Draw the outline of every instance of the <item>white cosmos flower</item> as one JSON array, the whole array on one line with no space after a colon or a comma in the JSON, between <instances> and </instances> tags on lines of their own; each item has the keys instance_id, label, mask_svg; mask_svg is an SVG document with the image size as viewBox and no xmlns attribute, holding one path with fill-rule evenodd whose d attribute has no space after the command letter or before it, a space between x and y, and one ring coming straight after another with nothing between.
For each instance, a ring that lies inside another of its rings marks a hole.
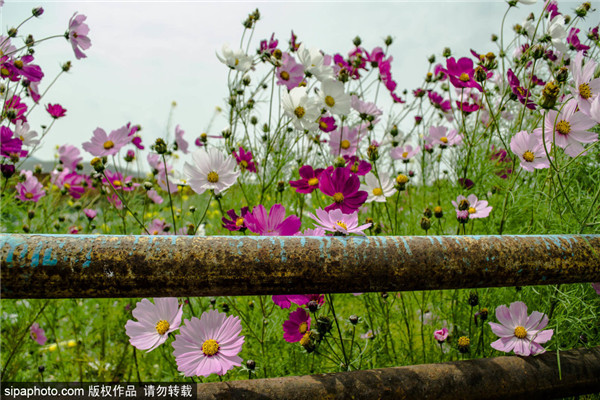
<instances>
[{"instance_id":1,"label":"white cosmos flower","mask_svg":"<svg viewBox=\"0 0 600 400\"><path fill-rule=\"evenodd\" d=\"M241 172L234 170L237 164L234 158L230 156L225 156L219 151L213 148L211 148L206 151L199 149L192 153L193 164L184 163L184 173L187 183L196 193L200 194L209 189L213 189L216 195L227 189L235 183Z\"/></svg>"},{"instance_id":2,"label":"white cosmos flower","mask_svg":"<svg viewBox=\"0 0 600 400\"><path fill-rule=\"evenodd\" d=\"M360 190L367 191L368 195L366 202L385 202L387 197L391 196L397 191L394 187L394 180L391 179L387 173L379 173L379 179L370 171L365 177L366 184L361 185Z\"/></svg>"},{"instance_id":3,"label":"white cosmos flower","mask_svg":"<svg viewBox=\"0 0 600 400\"><path fill-rule=\"evenodd\" d=\"M342 82L334 80L327 80L321 84L321 90L318 92L322 102L321 106L323 106L333 114L342 115L348 115L350 111L350 96L344 92L344 85Z\"/></svg>"},{"instance_id":4,"label":"white cosmos flower","mask_svg":"<svg viewBox=\"0 0 600 400\"><path fill-rule=\"evenodd\" d=\"M331 79L334 77L334 72L332 67L324 64L324 56L318 48L313 48L309 49L304 46L304 44L301 44L297 52L298 58L302 64L305 71L315 76L320 81Z\"/></svg>"},{"instance_id":5,"label":"white cosmos flower","mask_svg":"<svg viewBox=\"0 0 600 400\"><path fill-rule=\"evenodd\" d=\"M282 97L282 104L285 114L292 119L293 124L297 129L301 130L305 129L310 130L314 130L318 128L318 125L316 121L320 114L316 102L308 96L306 87L297 87L292 89L289 93L284 93Z\"/></svg>"},{"instance_id":6,"label":"white cosmos flower","mask_svg":"<svg viewBox=\"0 0 600 400\"><path fill-rule=\"evenodd\" d=\"M40 139L33 139L38 136L38 132L31 130L28 123L24 123L20 120L16 122L14 136L22 141L24 146L34 146L40 143Z\"/></svg>"},{"instance_id":7,"label":"white cosmos flower","mask_svg":"<svg viewBox=\"0 0 600 400\"><path fill-rule=\"evenodd\" d=\"M251 68L252 64L252 58L246 54L242 49L232 50L230 49L228 44L224 44L222 47L222 51L223 57L222 57L217 53L217 57L221 62L225 64L231 68L242 72L246 72Z\"/></svg>"},{"instance_id":8,"label":"white cosmos flower","mask_svg":"<svg viewBox=\"0 0 600 400\"><path fill-rule=\"evenodd\" d=\"M549 15L548 20L548 33L552 38L552 43L555 48L563 54L567 53L568 49L565 43L565 39L567 38L567 32L565 28L565 18L561 15L556 15L551 21Z\"/></svg>"}]
</instances>

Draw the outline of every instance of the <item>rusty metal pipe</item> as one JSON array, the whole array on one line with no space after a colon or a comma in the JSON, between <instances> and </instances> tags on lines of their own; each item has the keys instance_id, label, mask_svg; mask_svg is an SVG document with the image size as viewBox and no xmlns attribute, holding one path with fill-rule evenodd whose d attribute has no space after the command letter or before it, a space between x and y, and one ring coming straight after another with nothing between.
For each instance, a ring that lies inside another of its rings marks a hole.
<instances>
[{"instance_id":1,"label":"rusty metal pipe","mask_svg":"<svg viewBox=\"0 0 600 400\"><path fill-rule=\"evenodd\" d=\"M221 400L230 399L262 400L273 399L311 400L318 399L397 399L460 399L464 400L487 399L546 399L600 392L600 346L592 349L577 349L560 352L560 378L556 352L551 352L535 357L508 356L453 362L315 375L199 384L197 390L199 400L217 399Z\"/></svg>"},{"instance_id":2,"label":"rusty metal pipe","mask_svg":"<svg viewBox=\"0 0 600 400\"><path fill-rule=\"evenodd\" d=\"M1 298L32 298L198 296L387 291L398 291L590 282L600 282L600 235L495 236L363 237L235 237L48 235L2 234L0 238L1 260Z\"/></svg>"}]
</instances>

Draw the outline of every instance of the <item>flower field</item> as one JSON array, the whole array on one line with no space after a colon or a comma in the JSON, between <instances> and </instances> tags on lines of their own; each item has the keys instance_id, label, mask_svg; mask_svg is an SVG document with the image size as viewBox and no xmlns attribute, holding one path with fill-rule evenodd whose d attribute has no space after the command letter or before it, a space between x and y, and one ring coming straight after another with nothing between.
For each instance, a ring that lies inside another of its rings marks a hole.
<instances>
[{"instance_id":1,"label":"flower field","mask_svg":"<svg viewBox=\"0 0 600 400\"><path fill-rule=\"evenodd\" d=\"M26 33L28 25L41 23L45 10L39 6L0 36L0 94L4 103L0 117L1 233L12 234L235 236L402 236L600 234L600 37L594 5L510 0L504 17L492 18L496 32L475 32L491 36L487 47L456 55L450 47L432 50L427 69L413 79L414 87L400 89L393 65L401 56L392 36L383 37L379 46L365 48L360 37L348 38L348 46L329 53L291 32L288 37L255 37L256 25L269 23L256 8L241 22L239 46L223 45L215 55L228 75L214 118L226 126L218 130L211 119L206 130L198 135L188 133L198 129L177 123L159 139L148 139L143 126L128 120L117 126L99 126L58 147L52 169L27 163L70 114L66 106L46 101L46 96L77 63L85 63L94 44L94 27L78 11L65 23L66 31L40 40ZM19 382L206 382L345 371L510 355L530 358L545 352L600 346L600 282L592 283L402 292L332 293L257 296L169 297L114 299L1 299L1 381ZM76 60L63 63L54 77L43 66L45 40L66 41ZM515 8L532 10L525 21L510 20ZM40 115L48 122L34 127L30 114Z\"/></svg>"}]
</instances>

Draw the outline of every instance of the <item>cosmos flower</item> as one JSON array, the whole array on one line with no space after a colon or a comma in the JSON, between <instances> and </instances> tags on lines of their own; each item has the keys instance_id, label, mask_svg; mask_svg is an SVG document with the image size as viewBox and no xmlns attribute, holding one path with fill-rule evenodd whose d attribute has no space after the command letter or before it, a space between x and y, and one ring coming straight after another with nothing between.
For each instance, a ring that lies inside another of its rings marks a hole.
<instances>
[{"instance_id":1,"label":"cosmos flower","mask_svg":"<svg viewBox=\"0 0 600 400\"><path fill-rule=\"evenodd\" d=\"M435 331L434 334L434 339L438 341L440 343L444 342L447 338L449 334L449 333L448 329L444 327L440 330Z\"/></svg>"},{"instance_id":2,"label":"cosmos flower","mask_svg":"<svg viewBox=\"0 0 600 400\"><path fill-rule=\"evenodd\" d=\"M241 173L235 170L236 162L234 158L230 156L224 156L221 152L214 148L210 148L206 151L199 149L192 153L192 158L193 164L186 162L184 165L184 174L190 187L196 193L201 194L208 189L213 190L215 194L219 194L233 185Z\"/></svg>"},{"instance_id":3,"label":"cosmos flower","mask_svg":"<svg viewBox=\"0 0 600 400\"><path fill-rule=\"evenodd\" d=\"M287 342L292 343L299 342L302 338L310 329L311 323L311 319L308 313L303 308L299 308L293 312L289 314L289 319L283 323L283 328L284 332L283 337Z\"/></svg>"},{"instance_id":4,"label":"cosmos flower","mask_svg":"<svg viewBox=\"0 0 600 400\"><path fill-rule=\"evenodd\" d=\"M65 116L67 110L63 108L60 104L48 104L46 107L47 112L53 117L51 118L57 119Z\"/></svg>"},{"instance_id":5,"label":"cosmos flower","mask_svg":"<svg viewBox=\"0 0 600 400\"><path fill-rule=\"evenodd\" d=\"M40 198L46 195L46 193L43 188L43 186L33 174L29 171L22 171L21 173L25 175L26 177L25 181L17 183L15 189L17 193L16 198L24 202L27 201L37 202Z\"/></svg>"},{"instance_id":6,"label":"cosmos flower","mask_svg":"<svg viewBox=\"0 0 600 400\"><path fill-rule=\"evenodd\" d=\"M248 213L245 218L245 224L250 231L263 236L292 236L300 230L301 223L300 219L295 215L291 215L285 218L286 209L280 204L274 204L271 208L268 214L264 206L260 205L254 207L251 213Z\"/></svg>"},{"instance_id":7,"label":"cosmos flower","mask_svg":"<svg viewBox=\"0 0 600 400\"><path fill-rule=\"evenodd\" d=\"M296 193L311 193L319 187L319 178L324 170L323 168L313 169L313 167L309 165L305 165L299 168L299 172L301 179L289 182L290 186L296 188Z\"/></svg>"},{"instance_id":8,"label":"cosmos flower","mask_svg":"<svg viewBox=\"0 0 600 400\"><path fill-rule=\"evenodd\" d=\"M480 84L474 80L474 68L472 59L466 57L460 58L457 62L452 56L446 60L446 68L444 72L448 75L451 83L457 88L475 88L482 92L482 88Z\"/></svg>"},{"instance_id":9,"label":"cosmos flower","mask_svg":"<svg viewBox=\"0 0 600 400\"><path fill-rule=\"evenodd\" d=\"M103 129L99 127L94 130L91 140L82 144L82 148L91 154L97 157L108 156L117 154L121 148L130 143L131 139L129 136L129 131L125 125L107 135Z\"/></svg>"},{"instance_id":10,"label":"cosmos flower","mask_svg":"<svg viewBox=\"0 0 600 400\"><path fill-rule=\"evenodd\" d=\"M359 176L363 176L370 172L373 166L368 162L364 160L360 160L357 156L350 156L344 155L343 157L346 162L346 167L350 172L355 174Z\"/></svg>"},{"instance_id":11,"label":"cosmos flower","mask_svg":"<svg viewBox=\"0 0 600 400\"><path fill-rule=\"evenodd\" d=\"M237 355L241 352L245 337L240 335L242 327L239 317L229 316L216 310L212 310L203 313L200 319L193 317L189 320L184 320L184 325L180 330L180 334L175 336L175 340L172 345L174 349L173 353L179 370L186 376L208 376L212 374L223 375L235 366L240 366L242 359Z\"/></svg>"},{"instance_id":12,"label":"cosmos flower","mask_svg":"<svg viewBox=\"0 0 600 400\"><path fill-rule=\"evenodd\" d=\"M328 196L333 197L333 203L325 208L325 212L335 209L340 209L343 213L350 214L357 210L366 200L368 196L367 192L360 190L360 181L357 175L351 173L347 168L339 167L334 170L333 167L329 167L321 175L319 183L319 189Z\"/></svg>"},{"instance_id":13,"label":"cosmos flower","mask_svg":"<svg viewBox=\"0 0 600 400\"><path fill-rule=\"evenodd\" d=\"M391 196L397 191L394 187L394 180L389 177L389 174L381 172L377 178L371 171L365 177L365 184L360 186L360 188L368 193L368 196L365 202L385 202L387 197Z\"/></svg>"},{"instance_id":14,"label":"cosmos flower","mask_svg":"<svg viewBox=\"0 0 600 400\"><path fill-rule=\"evenodd\" d=\"M412 158L417 155L420 151L420 147L418 145L415 149L410 145L393 148L390 152L391 157L395 160L401 160L404 162L408 162Z\"/></svg>"},{"instance_id":15,"label":"cosmos flower","mask_svg":"<svg viewBox=\"0 0 600 400\"><path fill-rule=\"evenodd\" d=\"M189 153L188 148L188 142L182 137L185 133L185 131L184 130L180 128L179 124L177 124L175 130L175 141L177 145L177 148L183 152L184 154L188 154Z\"/></svg>"},{"instance_id":16,"label":"cosmos flower","mask_svg":"<svg viewBox=\"0 0 600 400\"><path fill-rule=\"evenodd\" d=\"M295 61L294 57L288 53L284 52L281 59L281 65L276 68L277 84L285 86L289 90L299 86L303 79L304 75L303 66Z\"/></svg>"},{"instance_id":17,"label":"cosmos flower","mask_svg":"<svg viewBox=\"0 0 600 400\"><path fill-rule=\"evenodd\" d=\"M535 169L542 169L549 168L550 164L545 151L541 138L535 135L531 135L526 131L520 131L513 136L510 145L511 150L520 160L520 164L523 169L532 173ZM549 147L547 151L551 151Z\"/></svg>"},{"instance_id":18,"label":"cosmos flower","mask_svg":"<svg viewBox=\"0 0 600 400\"><path fill-rule=\"evenodd\" d=\"M89 26L83 22L88 18L82 14L77 15L76 11L69 21L68 34L66 34L67 39L70 40L73 50L77 59L81 59L87 57L82 50L88 50L91 46L91 41L88 36Z\"/></svg>"},{"instance_id":19,"label":"cosmos flower","mask_svg":"<svg viewBox=\"0 0 600 400\"><path fill-rule=\"evenodd\" d=\"M253 160L253 155L251 151L245 151L240 145L239 150L239 154L233 150L233 156L235 157L236 161L242 172L245 171L252 172L256 173L257 171L255 162Z\"/></svg>"},{"instance_id":20,"label":"cosmos flower","mask_svg":"<svg viewBox=\"0 0 600 400\"><path fill-rule=\"evenodd\" d=\"M350 96L344 92L344 83L336 80L329 80L322 82L320 90L318 94L321 100L321 106L331 113L338 115L348 115L350 111Z\"/></svg>"},{"instance_id":21,"label":"cosmos flower","mask_svg":"<svg viewBox=\"0 0 600 400\"><path fill-rule=\"evenodd\" d=\"M72 170L76 170L77 164L81 163L83 159L80 155L80 150L75 146L66 144L59 147L58 151L59 159L63 166Z\"/></svg>"},{"instance_id":22,"label":"cosmos flower","mask_svg":"<svg viewBox=\"0 0 600 400\"><path fill-rule=\"evenodd\" d=\"M433 145L438 144L441 148L445 148L449 146L456 145L462 143L462 138L455 129L448 131L447 127L441 126L431 126L429 130L429 135L425 138L428 143Z\"/></svg>"},{"instance_id":23,"label":"cosmos flower","mask_svg":"<svg viewBox=\"0 0 600 400\"><path fill-rule=\"evenodd\" d=\"M546 351L541 345L551 339L553 335L553 329L543 330L548 325L548 318L545 314L535 311L528 317L527 306L522 302L519 301L511 303L510 308L504 305L497 307L496 312L496 317L500 323L489 322L492 331L501 338L491 343L491 347L499 351L506 352L514 351L518 355L526 356L540 354Z\"/></svg>"},{"instance_id":24,"label":"cosmos flower","mask_svg":"<svg viewBox=\"0 0 600 400\"><path fill-rule=\"evenodd\" d=\"M463 195L459 195L455 201L451 201L455 208L458 216L459 211L467 211L469 220L470 219L484 218L488 217L492 209L492 206L489 206L487 200L479 200L474 194L470 194L466 199Z\"/></svg>"},{"instance_id":25,"label":"cosmos flower","mask_svg":"<svg viewBox=\"0 0 600 400\"><path fill-rule=\"evenodd\" d=\"M316 211L316 216L311 213L307 215L318 224L317 227L320 227L324 230L345 235L352 233L356 233L365 236L364 230L370 227L372 224L370 223L358 226L358 211L356 211L351 214L345 214L339 209L333 209L327 212L319 208Z\"/></svg>"},{"instance_id":26,"label":"cosmos flower","mask_svg":"<svg viewBox=\"0 0 600 400\"><path fill-rule=\"evenodd\" d=\"M240 231L244 232L247 228L245 224L245 218L249 212L249 207L243 207L240 211L240 215L237 214L234 209L227 211L227 215L228 215L230 219L225 218L227 217L222 217L222 227L231 231Z\"/></svg>"},{"instance_id":27,"label":"cosmos flower","mask_svg":"<svg viewBox=\"0 0 600 400\"><path fill-rule=\"evenodd\" d=\"M35 340L39 345L43 345L47 342L47 338L44 331L40 326L38 322L31 324L30 331L30 335L31 339Z\"/></svg>"},{"instance_id":28,"label":"cosmos flower","mask_svg":"<svg viewBox=\"0 0 600 400\"><path fill-rule=\"evenodd\" d=\"M153 303L146 299L142 300L136 304L136 308L132 311L132 315L138 321L128 320L125 326L126 332L130 339L130 343L139 350L145 350L152 351L167 340L169 333L173 332L179 328L183 312L183 305L179 306L177 298L155 298Z\"/></svg>"},{"instance_id":29,"label":"cosmos flower","mask_svg":"<svg viewBox=\"0 0 600 400\"><path fill-rule=\"evenodd\" d=\"M343 126L341 130L337 129L330 134L329 145L333 156L353 156L355 155L364 132L356 127L351 128L347 126Z\"/></svg>"},{"instance_id":30,"label":"cosmos flower","mask_svg":"<svg viewBox=\"0 0 600 400\"><path fill-rule=\"evenodd\" d=\"M574 81L573 82L574 96L575 94L580 111L589 116L591 105L595 98L598 98L600 94L600 77L594 79L594 74L597 64L593 59L587 59L585 65L583 64L584 56L583 52L579 51L571 63L571 67Z\"/></svg>"},{"instance_id":31,"label":"cosmos flower","mask_svg":"<svg viewBox=\"0 0 600 400\"><path fill-rule=\"evenodd\" d=\"M301 130L316 130L318 126L316 122L320 114L317 104L313 99L309 98L306 87L295 87L288 93L283 93L282 98L282 105L284 112L292 121L295 128Z\"/></svg>"}]
</instances>

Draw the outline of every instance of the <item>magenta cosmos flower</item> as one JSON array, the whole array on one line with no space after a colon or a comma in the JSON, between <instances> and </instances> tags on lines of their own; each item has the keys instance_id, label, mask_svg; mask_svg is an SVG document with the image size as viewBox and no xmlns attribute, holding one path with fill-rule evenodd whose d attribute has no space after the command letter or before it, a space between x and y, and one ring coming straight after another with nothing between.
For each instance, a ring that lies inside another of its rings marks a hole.
<instances>
[{"instance_id":1,"label":"magenta cosmos flower","mask_svg":"<svg viewBox=\"0 0 600 400\"><path fill-rule=\"evenodd\" d=\"M452 57L447 59L445 72L446 72L452 84L457 88L476 88L480 91L482 91L481 85L474 80L474 72L473 61L469 58L463 57L457 61Z\"/></svg>"},{"instance_id":2,"label":"magenta cosmos flower","mask_svg":"<svg viewBox=\"0 0 600 400\"><path fill-rule=\"evenodd\" d=\"M42 197L46 195L42 184L38 181L36 177L32 175L30 171L27 171L26 176L26 181L17 183L15 188L17 193L16 198L22 201L31 201L36 202Z\"/></svg>"},{"instance_id":3,"label":"magenta cosmos flower","mask_svg":"<svg viewBox=\"0 0 600 400\"><path fill-rule=\"evenodd\" d=\"M178 329L180 325L183 312L182 305L179 306L177 298L155 298L153 303L146 299L138 302L131 315L139 321L128 320L125 326L126 332L130 339L130 343L139 350L145 350L152 351L167 340L168 334Z\"/></svg>"},{"instance_id":4,"label":"magenta cosmos flower","mask_svg":"<svg viewBox=\"0 0 600 400\"><path fill-rule=\"evenodd\" d=\"M87 57L82 50L88 50L91 46L91 41L88 37L89 29L88 25L83 22L88 18L82 14L77 15L75 11L69 22L69 26L68 30L65 34L65 36L71 43L75 55L78 60Z\"/></svg>"},{"instance_id":5,"label":"magenta cosmos flower","mask_svg":"<svg viewBox=\"0 0 600 400\"><path fill-rule=\"evenodd\" d=\"M357 156L342 156L346 162L346 167L350 172L360 176L364 176L370 172L373 166L368 162L364 160L360 160Z\"/></svg>"},{"instance_id":6,"label":"magenta cosmos flower","mask_svg":"<svg viewBox=\"0 0 600 400\"><path fill-rule=\"evenodd\" d=\"M549 168L550 164L541 138L535 135L530 135L525 131L519 131L511 140L510 147L512 152L520 158L520 164L523 169L532 173L535 169L542 169ZM551 151L549 147L547 151Z\"/></svg>"},{"instance_id":7,"label":"magenta cosmos flower","mask_svg":"<svg viewBox=\"0 0 600 400\"><path fill-rule=\"evenodd\" d=\"M545 137L546 142L551 143L554 138L554 143L558 146L564 149L564 152L571 157L575 157L584 152L584 148L582 144L594 142L598 140L598 134L587 130L597 124L591 118L582 112L577 111L578 104L577 100L573 99L566 103L560 113L553 110L549 110L544 119L544 128L537 128L532 132L539 137Z\"/></svg>"},{"instance_id":8,"label":"magenta cosmos flower","mask_svg":"<svg viewBox=\"0 0 600 400\"><path fill-rule=\"evenodd\" d=\"M16 154L22 157L23 156L27 155L27 151L23 150L22 149L23 142L18 138L13 137L14 133L9 127L5 126L0 126L0 154L7 158L11 157L11 154Z\"/></svg>"},{"instance_id":9,"label":"magenta cosmos flower","mask_svg":"<svg viewBox=\"0 0 600 400\"><path fill-rule=\"evenodd\" d=\"M488 217L492 209L492 206L489 206L487 200L478 200L474 194L470 194L466 199L462 194L458 196L456 201L451 201L454 206L458 216L460 211L467 211L469 219L484 218ZM466 200L466 210L460 210L461 206Z\"/></svg>"},{"instance_id":10,"label":"magenta cosmos flower","mask_svg":"<svg viewBox=\"0 0 600 400\"><path fill-rule=\"evenodd\" d=\"M57 119L65 116L67 110L63 108L60 104L48 104L46 107L47 112L55 119Z\"/></svg>"},{"instance_id":11,"label":"magenta cosmos flower","mask_svg":"<svg viewBox=\"0 0 600 400\"><path fill-rule=\"evenodd\" d=\"M245 222L248 229L253 232L263 236L292 236L300 230L301 220L295 215L291 215L285 218L285 208L280 204L274 204L271 208L268 214L264 206L260 205L254 207L251 213L248 213L245 218Z\"/></svg>"},{"instance_id":12,"label":"magenta cosmos flower","mask_svg":"<svg viewBox=\"0 0 600 400\"><path fill-rule=\"evenodd\" d=\"M123 126L107 135L105 131L99 127L94 130L91 140L82 144L82 148L91 154L97 157L116 155L120 149L130 142L129 131L127 127Z\"/></svg>"},{"instance_id":13,"label":"magenta cosmos flower","mask_svg":"<svg viewBox=\"0 0 600 400\"><path fill-rule=\"evenodd\" d=\"M303 295L273 295L272 299L274 303L284 309L290 308L292 302L300 306L307 305L309 302L314 300L321 307L324 303L324 296L319 294L307 294Z\"/></svg>"},{"instance_id":14,"label":"magenta cosmos flower","mask_svg":"<svg viewBox=\"0 0 600 400\"><path fill-rule=\"evenodd\" d=\"M180 334L175 336L175 340L172 345L174 349L173 353L176 359L178 370L188 377L193 376L202 376L207 377L212 374L223 375L235 366L240 366L242 359L237 355L241 352L244 341L244 336L239 336L242 330L239 317L228 316L216 310L212 310L203 313L200 319L194 317L190 320L186 320L180 330Z\"/></svg>"},{"instance_id":15,"label":"magenta cosmos flower","mask_svg":"<svg viewBox=\"0 0 600 400\"><path fill-rule=\"evenodd\" d=\"M245 219L249 211L249 207L243 207L240 212L239 216L234 209L227 211L227 215L228 215L230 219L225 218L227 217L222 217L222 227L231 231L240 231L244 232L247 228L245 224Z\"/></svg>"},{"instance_id":16,"label":"magenta cosmos flower","mask_svg":"<svg viewBox=\"0 0 600 400\"><path fill-rule=\"evenodd\" d=\"M240 145L239 150L239 154L233 150L233 154L242 172L243 171L253 172L256 173L257 171L256 166L253 160L253 155L251 151L246 152Z\"/></svg>"},{"instance_id":17,"label":"magenta cosmos flower","mask_svg":"<svg viewBox=\"0 0 600 400\"><path fill-rule=\"evenodd\" d=\"M357 175L351 173L347 168L339 167L334 170L333 167L329 167L321 174L319 185L319 189L326 195L333 197L334 202L325 208L325 212L335 209L339 209L344 213L349 214L357 210L367 199L369 193L360 190L360 181Z\"/></svg>"},{"instance_id":18,"label":"magenta cosmos flower","mask_svg":"<svg viewBox=\"0 0 600 400\"><path fill-rule=\"evenodd\" d=\"M297 180L289 182L290 186L296 188L296 193L311 193L319 187L319 178L325 169L320 168L316 169L309 165L305 165L299 168L299 174L302 179Z\"/></svg>"},{"instance_id":19,"label":"magenta cosmos flower","mask_svg":"<svg viewBox=\"0 0 600 400\"><path fill-rule=\"evenodd\" d=\"M364 230L370 227L371 223L358 226L358 212L356 211L351 214L345 214L339 209L333 209L327 212L319 208L316 211L316 216L310 212L308 216L314 220L322 228L327 231L347 235L351 233L356 233L361 235L365 235Z\"/></svg>"},{"instance_id":20,"label":"magenta cosmos flower","mask_svg":"<svg viewBox=\"0 0 600 400\"><path fill-rule=\"evenodd\" d=\"M311 319L308 313L302 308L299 308L293 312L289 314L289 319L284 322L283 325L284 334L283 335L285 341L292 343L299 342L302 338L310 329L311 323Z\"/></svg>"},{"instance_id":21,"label":"magenta cosmos flower","mask_svg":"<svg viewBox=\"0 0 600 400\"><path fill-rule=\"evenodd\" d=\"M497 307L496 312L496 317L501 324L490 322L489 323L493 332L501 338L491 344L491 347L499 351L506 352L510 352L514 350L515 354L525 356L540 354L546 351L540 344L545 343L551 339L553 334L553 329L543 330L548 324L548 318L545 314L535 311L528 317L527 306L522 302L518 301L511 303L510 308L504 305Z\"/></svg>"},{"instance_id":22,"label":"magenta cosmos flower","mask_svg":"<svg viewBox=\"0 0 600 400\"><path fill-rule=\"evenodd\" d=\"M44 331L37 322L32 324L30 328L30 335L31 339L35 340L39 345L43 345L47 342L47 338Z\"/></svg>"}]
</instances>

